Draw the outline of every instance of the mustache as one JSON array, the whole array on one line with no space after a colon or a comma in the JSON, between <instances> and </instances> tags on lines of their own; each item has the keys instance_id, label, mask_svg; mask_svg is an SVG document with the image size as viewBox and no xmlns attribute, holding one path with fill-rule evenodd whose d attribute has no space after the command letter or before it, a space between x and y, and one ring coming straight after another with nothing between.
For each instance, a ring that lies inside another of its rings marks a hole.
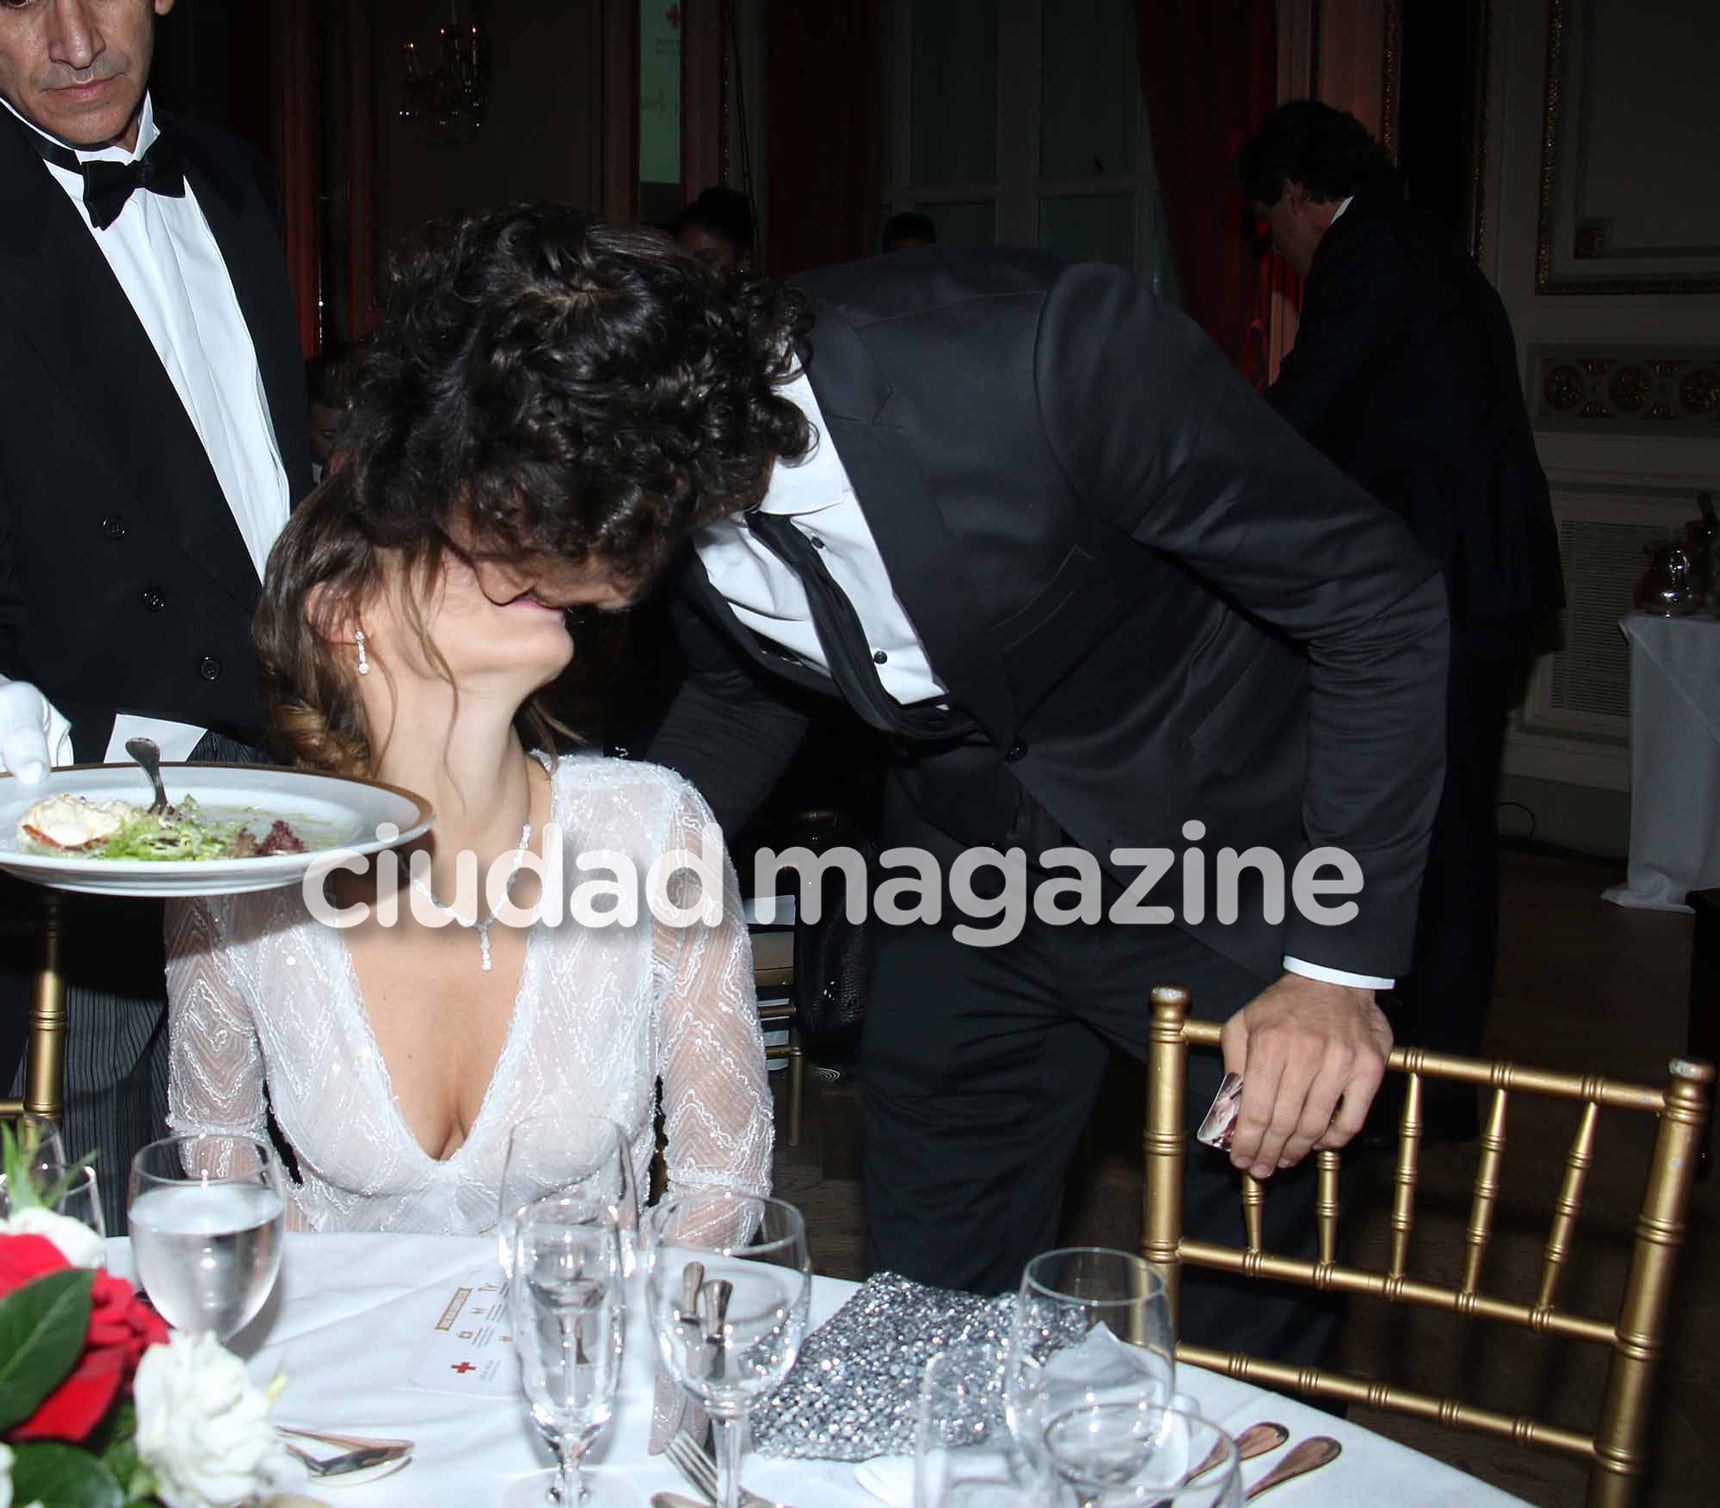
<instances>
[{"instance_id":1,"label":"mustache","mask_svg":"<svg viewBox=\"0 0 1720 1508\"><path fill-rule=\"evenodd\" d=\"M85 85L116 77L126 72L130 65L129 57L104 52L86 68L78 70L62 64L52 65L34 81L34 87L43 91Z\"/></svg>"}]
</instances>

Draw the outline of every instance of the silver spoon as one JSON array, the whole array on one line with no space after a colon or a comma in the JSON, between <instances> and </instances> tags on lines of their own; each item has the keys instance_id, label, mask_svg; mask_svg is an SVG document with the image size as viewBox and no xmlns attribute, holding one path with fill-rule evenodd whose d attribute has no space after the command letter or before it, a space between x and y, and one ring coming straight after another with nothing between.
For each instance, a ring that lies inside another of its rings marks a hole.
<instances>
[{"instance_id":1,"label":"silver spoon","mask_svg":"<svg viewBox=\"0 0 1720 1508\"><path fill-rule=\"evenodd\" d=\"M160 816L170 816L175 814L167 800L160 772L161 751L155 741L146 737L134 737L127 740L125 746L126 751L150 779L154 788L154 800L148 809L150 814Z\"/></svg>"},{"instance_id":2,"label":"silver spoon","mask_svg":"<svg viewBox=\"0 0 1720 1508\"><path fill-rule=\"evenodd\" d=\"M1319 1436L1302 1441L1292 1448L1273 1470L1252 1486L1245 1495L1245 1501L1251 1501L1282 1483L1317 1470L1337 1459L1343 1449L1339 1441L1331 1437Z\"/></svg>"}]
</instances>

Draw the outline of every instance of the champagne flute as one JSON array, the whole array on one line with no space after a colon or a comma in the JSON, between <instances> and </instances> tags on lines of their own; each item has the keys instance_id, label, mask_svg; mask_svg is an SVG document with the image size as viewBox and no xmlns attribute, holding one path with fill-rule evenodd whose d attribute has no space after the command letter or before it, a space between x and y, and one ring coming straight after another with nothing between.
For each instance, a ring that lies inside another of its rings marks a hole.
<instances>
[{"instance_id":1,"label":"champagne flute","mask_svg":"<svg viewBox=\"0 0 1720 1508\"><path fill-rule=\"evenodd\" d=\"M575 1195L609 1210L619 1237L624 1276L631 1277L636 1267L636 1235L638 1208L630 1145L620 1125L607 1118L575 1114L554 1114L526 1119L516 1124L510 1135L500 1186L497 1226L498 1253L504 1273L511 1279L515 1251L514 1232L519 1210L551 1195Z\"/></svg>"},{"instance_id":2,"label":"champagne flute","mask_svg":"<svg viewBox=\"0 0 1720 1508\"><path fill-rule=\"evenodd\" d=\"M513 1484L504 1500L509 1508L533 1508L540 1504L559 1504L563 1508L620 1508L638 1501L620 1482L585 1475L581 1460L611 1418L622 1357L624 1282L617 1229L608 1211L559 1195L515 1211L515 1251L509 1303L522 1384L535 1423L556 1451L558 1466Z\"/></svg>"},{"instance_id":3,"label":"champagne flute","mask_svg":"<svg viewBox=\"0 0 1720 1508\"><path fill-rule=\"evenodd\" d=\"M924 1371L918 1406L915 1448L915 1508L1034 1508L1044 1494L1034 1492L1028 1465L1009 1433L1003 1398L1004 1359L995 1345L971 1344L954 1347L931 1358Z\"/></svg>"},{"instance_id":4,"label":"champagne flute","mask_svg":"<svg viewBox=\"0 0 1720 1508\"><path fill-rule=\"evenodd\" d=\"M128 1208L131 1242L140 1283L157 1310L177 1329L194 1333L210 1333L223 1343L258 1314L274 1285L280 1268L285 1207L278 1164L268 1143L249 1135L190 1135L165 1138L143 1148L132 1161Z\"/></svg>"},{"instance_id":5,"label":"champagne flute","mask_svg":"<svg viewBox=\"0 0 1720 1508\"><path fill-rule=\"evenodd\" d=\"M1174 1339L1163 1275L1134 1253L1100 1248L1069 1248L1043 1253L1026 1264L1016 1302L1004 1388L1011 1426L1021 1447L1043 1470L1047 1424L1080 1405L1143 1400L1163 1408L1172 1404L1174 1391Z\"/></svg>"},{"instance_id":6,"label":"champagne flute","mask_svg":"<svg viewBox=\"0 0 1720 1508\"><path fill-rule=\"evenodd\" d=\"M740 1462L747 1417L754 1402L775 1388L791 1369L807 1330L811 1275L803 1218L790 1204L724 1187L708 1187L666 1199L648 1212L641 1224L649 1314L663 1363L674 1380L706 1409L714 1424L719 1482L716 1508L738 1508Z\"/></svg>"},{"instance_id":7,"label":"champagne flute","mask_svg":"<svg viewBox=\"0 0 1720 1508\"><path fill-rule=\"evenodd\" d=\"M1243 1502L1239 1455L1235 1442L1218 1426L1194 1414L1161 1406L1148 1383L1136 1397L1079 1402L1049 1418L1042 1433L1048 1462L1056 1477L1073 1489L1082 1508L1240 1508Z\"/></svg>"}]
</instances>

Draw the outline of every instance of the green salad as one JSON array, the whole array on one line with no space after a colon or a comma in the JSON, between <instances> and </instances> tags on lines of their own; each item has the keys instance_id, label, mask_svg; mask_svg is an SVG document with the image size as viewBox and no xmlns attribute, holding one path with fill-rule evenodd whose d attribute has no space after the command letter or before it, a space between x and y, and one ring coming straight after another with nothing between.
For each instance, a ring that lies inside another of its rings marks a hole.
<instances>
[{"instance_id":1,"label":"green salad","mask_svg":"<svg viewBox=\"0 0 1720 1508\"><path fill-rule=\"evenodd\" d=\"M20 824L19 835L28 848L39 853L75 855L80 858L145 861L200 861L260 857L306 852L306 844L285 820L259 818L256 825L269 824L260 838L248 820L215 820L205 816L195 799L187 797L161 814L123 801L93 801L76 795L51 797L32 807Z\"/></svg>"}]
</instances>

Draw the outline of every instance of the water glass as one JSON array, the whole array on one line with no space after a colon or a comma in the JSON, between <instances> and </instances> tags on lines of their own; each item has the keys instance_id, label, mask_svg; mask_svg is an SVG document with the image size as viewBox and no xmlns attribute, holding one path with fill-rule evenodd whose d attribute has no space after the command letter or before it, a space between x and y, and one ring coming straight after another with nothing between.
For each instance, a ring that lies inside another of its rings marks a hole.
<instances>
[{"instance_id":1,"label":"water glass","mask_svg":"<svg viewBox=\"0 0 1720 1508\"><path fill-rule=\"evenodd\" d=\"M280 1268L285 1206L278 1164L268 1143L248 1135L194 1135L171 1137L149 1144L133 1158L128 1204L131 1244L140 1283L157 1310L176 1328L190 1333L210 1333L223 1342L255 1317L274 1286Z\"/></svg>"},{"instance_id":2,"label":"water glass","mask_svg":"<svg viewBox=\"0 0 1720 1508\"><path fill-rule=\"evenodd\" d=\"M666 1199L648 1212L641 1223L649 1315L663 1364L676 1383L704 1407L713 1421L719 1475L717 1508L737 1508L739 1472L747 1416L753 1404L780 1384L794 1363L807 1328L812 1278L801 1213L788 1203L715 1186Z\"/></svg>"},{"instance_id":3,"label":"water glass","mask_svg":"<svg viewBox=\"0 0 1720 1508\"><path fill-rule=\"evenodd\" d=\"M535 1423L556 1450L558 1467L515 1484L505 1499L509 1505L559 1504L566 1508L635 1504L637 1497L617 1481L587 1475L582 1468L583 1457L611 1419L622 1358L624 1287L618 1231L607 1211L558 1196L516 1211L514 1273L508 1301L523 1389Z\"/></svg>"},{"instance_id":4,"label":"water glass","mask_svg":"<svg viewBox=\"0 0 1720 1508\"><path fill-rule=\"evenodd\" d=\"M1163 1408L1172 1404L1174 1391L1174 1338L1163 1274L1133 1253L1101 1248L1069 1248L1044 1253L1026 1264L1016 1301L1005 1383L1006 1400L1017 1441L1040 1468L1044 1468L1044 1433L1049 1421L1082 1404L1143 1401Z\"/></svg>"},{"instance_id":5,"label":"water glass","mask_svg":"<svg viewBox=\"0 0 1720 1508\"><path fill-rule=\"evenodd\" d=\"M1049 1468L1083 1508L1241 1508L1243 1500L1239 1457L1235 1443L1223 1429L1197 1415L1164 1407L1147 1396L1078 1403L1048 1418L1042 1436Z\"/></svg>"},{"instance_id":6,"label":"water glass","mask_svg":"<svg viewBox=\"0 0 1720 1508\"><path fill-rule=\"evenodd\" d=\"M621 1126L608 1118L570 1114L535 1117L517 1123L510 1136L499 1193L497 1229L498 1255L504 1272L511 1279L515 1247L514 1230L519 1210L552 1195L577 1196L608 1211L619 1236L624 1276L631 1277L636 1267L636 1236L638 1209L630 1146Z\"/></svg>"},{"instance_id":7,"label":"water glass","mask_svg":"<svg viewBox=\"0 0 1720 1508\"><path fill-rule=\"evenodd\" d=\"M1004 1403L1004 1358L995 1346L974 1344L954 1347L933 1357L925 1367L919 1399L915 1449L915 1508L1036 1508L1045 1494L1034 1492L1028 1462L1010 1435Z\"/></svg>"}]
</instances>

